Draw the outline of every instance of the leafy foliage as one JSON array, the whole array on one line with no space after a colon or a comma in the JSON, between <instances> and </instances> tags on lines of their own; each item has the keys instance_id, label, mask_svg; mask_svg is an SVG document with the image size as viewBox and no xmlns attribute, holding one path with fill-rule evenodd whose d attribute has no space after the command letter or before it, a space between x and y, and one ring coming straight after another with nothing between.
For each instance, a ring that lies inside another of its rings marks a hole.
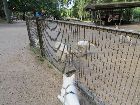
<instances>
[{"instance_id":1,"label":"leafy foliage","mask_svg":"<svg viewBox=\"0 0 140 105\"><path fill-rule=\"evenodd\" d=\"M110 3L115 2L134 1L136 0L9 0L9 8L13 11L26 12L30 11L31 12L40 11L44 10L48 16L51 15L52 15L57 18L63 17L67 17L78 18L82 20L88 17L90 17L90 14L84 11L84 8L87 4L92 3ZM137 17L140 12L138 9L134 9L134 11L130 10L126 10L125 13L126 11L128 12L134 12L132 13L136 16L133 17ZM68 8L69 7L71 8Z\"/></svg>"},{"instance_id":2,"label":"leafy foliage","mask_svg":"<svg viewBox=\"0 0 140 105\"><path fill-rule=\"evenodd\" d=\"M133 10L133 14L134 18L140 18L140 7L137 7L139 8L136 8Z\"/></svg>"},{"instance_id":3,"label":"leafy foliage","mask_svg":"<svg viewBox=\"0 0 140 105\"><path fill-rule=\"evenodd\" d=\"M57 17L59 16L56 16L60 14L58 7L58 1L56 0L9 0L9 9L13 11L24 12L33 12L37 11L39 12L43 10L45 10L45 12L49 15L53 15Z\"/></svg>"},{"instance_id":4,"label":"leafy foliage","mask_svg":"<svg viewBox=\"0 0 140 105\"><path fill-rule=\"evenodd\" d=\"M3 8L3 4L2 0L0 0L0 18L3 18L5 16Z\"/></svg>"}]
</instances>

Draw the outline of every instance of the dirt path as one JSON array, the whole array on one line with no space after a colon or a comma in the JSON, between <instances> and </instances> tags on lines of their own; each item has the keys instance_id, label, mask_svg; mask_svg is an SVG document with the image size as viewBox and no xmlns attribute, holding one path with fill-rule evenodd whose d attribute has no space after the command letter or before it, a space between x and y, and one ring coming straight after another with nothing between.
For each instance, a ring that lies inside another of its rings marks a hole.
<instances>
[{"instance_id":1,"label":"dirt path","mask_svg":"<svg viewBox=\"0 0 140 105\"><path fill-rule=\"evenodd\" d=\"M0 24L0 105L61 105L60 103L56 97L59 93L61 84L61 75L56 71L48 67L46 62L42 63L37 60L35 55L29 49L29 43L26 28L26 26L24 22L19 22L21 23L7 24Z\"/></svg>"}]
</instances>

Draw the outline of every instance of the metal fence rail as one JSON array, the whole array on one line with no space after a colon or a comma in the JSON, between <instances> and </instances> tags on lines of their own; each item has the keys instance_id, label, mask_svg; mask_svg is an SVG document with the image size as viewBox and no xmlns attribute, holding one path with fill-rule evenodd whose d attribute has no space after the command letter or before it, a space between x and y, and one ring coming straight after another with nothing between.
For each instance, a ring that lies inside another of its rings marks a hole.
<instances>
[{"instance_id":1,"label":"metal fence rail","mask_svg":"<svg viewBox=\"0 0 140 105\"><path fill-rule=\"evenodd\" d=\"M139 36L140 38L140 33L128 31L123 30L104 27L100 27L83 23L74 22L58 21L39 19L37 21L38 33L40 37L39 42L41 42L41 48L43 55L45 55L52 64L56 66L59 70L65 73L69 71L76 70L76 74L78 83L78 86L83 87L86 91L86 93L93 97L93 98L98 104L113 105L140 105L140 41ZM29 26L29 20L27 25Z\"/></svg>"}]
</instances>

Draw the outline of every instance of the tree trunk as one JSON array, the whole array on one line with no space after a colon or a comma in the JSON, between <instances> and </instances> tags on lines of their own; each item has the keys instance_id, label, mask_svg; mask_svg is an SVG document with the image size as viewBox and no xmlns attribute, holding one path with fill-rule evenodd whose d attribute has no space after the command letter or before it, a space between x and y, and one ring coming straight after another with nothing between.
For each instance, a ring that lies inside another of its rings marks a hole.
<instances>
[{"instance_id":1,"label":"tree trunk","mask_svg":"<svg viewBox=\"0 0 140 105\"><path fill-rule=\"evenodd\" d=\"M7 22L10 23L11 23L11 19L10 10L8 9L8 5L7 0L1 0L3 1L4 9L5 14Z\"/></svg>"},{"instance_id":2,"label":"tree trunk","mask_svg":"<svg viewBox=\"0 0 140 105\"><path fill-rule=\"evenodd\" d=\"M23 12L23 17L22 18L24 22L25 20L25 12Z\"/></svg>"}]
</instances>

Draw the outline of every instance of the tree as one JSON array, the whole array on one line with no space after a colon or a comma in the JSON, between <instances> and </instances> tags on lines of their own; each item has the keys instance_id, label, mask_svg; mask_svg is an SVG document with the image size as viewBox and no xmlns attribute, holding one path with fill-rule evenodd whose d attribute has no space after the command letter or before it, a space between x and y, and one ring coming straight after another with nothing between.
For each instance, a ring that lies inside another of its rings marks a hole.
<instances>
[{"instance_id":1,"label":"tree","mask_svg":"<svg viewBox=\"0 0 140 105\"><path fill-rule=\"evenodd\" d=\"M41 12L43 10L49 15L53 15L54 17L58 17L60 16L59 5L57 0L9 0L9 7L13 12L17 11L19 12L23 12L24 15L26 11L27 12L35 12L33 13L37 12Z\"/></svg>"},{"instance_id":2,"label":"tree","mask_svg":"<svg viewBox=\"0 0 140 105\"><path fill-rule=\"evenodd\" d=\"M90 2L92 1L90 0L64 0L66 1L63 0L62 5L63 3L62 8L65 8L61 10L65 10L61 12L65 12L63 13L61 14L66 14L67 17L73 17L81 19L81 20L88 15L88 13L84 11L84 7ZM73 6L70 8L69 8L72 4Z\"/></svg>"},{"instance_id":3,"label":"tree","mask_svg":"<svg viewBox=\"0 0 140 105\"><path fill-rule=\"evenodd\" d=\"M46 13L49 15L51 15L58 19L58 17L59 19L61 14L60 11L61 11L59 7L60 4L59 3L57 0L49 0L45 3Z\"/></svg>"},{"instance_id":4,"label":"tree","mask_svg":"<svg viewBox=\"0 0 140 105\"><path fill-rule=\"evenodd\" d=\"M3 8L3 2L4 1L0 0L0 18L4 18L5 16L5 14Z\"/></svg>"},{"instance_id":5,"label":"tree","mask_svg":"<svg viewBox=\"0 0 140 105\"><path fill-rule=\"evenodd\" d=\"M3 2L4 10L7 22L10 23L11 23L11 12L8 8L8 5L7 0L2 0Z\"/></svg>"}]
</instances>

